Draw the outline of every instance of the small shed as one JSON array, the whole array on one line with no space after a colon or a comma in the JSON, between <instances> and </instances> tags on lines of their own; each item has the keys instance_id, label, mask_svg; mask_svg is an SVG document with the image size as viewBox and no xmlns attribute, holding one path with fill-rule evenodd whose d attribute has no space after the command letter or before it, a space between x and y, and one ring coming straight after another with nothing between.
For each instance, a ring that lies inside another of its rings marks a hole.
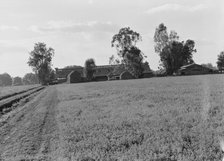
<instances>
[{"instance_id":1,"label":"small shed","mask_svg":"<svg viewBox=\"0 0 224 161\"><path fill-rule=\"evenodd\" d=\"M179 75L196 75L205 74L209 74L213 73L213 70L209 68L205 67L204 66L193 63L193 64L186 65L181 67L178 72Z\"/></svg>"},{"instance_id":2,"label":"small shed","mask_svg":"<svg viewBox=\"0 0 224 161\"><path fill-rule=\"evenodd\" d=\"M77 71L73 71L69 73L67 77L67 83L78 83L82 81L81 73L80 73Z\"/></svg>"},{"instance_id":3,"label":"small shed","mask_svg":"<svg viewBox=\"0 0 224 161\"><path fill-rule=\"evenodd\" d=\"M120 78L121 80L134 79L133 75L129 72L127 71L125 71L120 74Z\"/></svg>"}]
</instances>

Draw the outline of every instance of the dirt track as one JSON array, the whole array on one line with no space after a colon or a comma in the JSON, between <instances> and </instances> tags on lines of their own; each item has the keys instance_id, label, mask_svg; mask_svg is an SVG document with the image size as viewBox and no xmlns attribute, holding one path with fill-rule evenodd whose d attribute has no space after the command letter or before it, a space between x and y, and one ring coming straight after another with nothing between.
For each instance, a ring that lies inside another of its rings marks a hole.
<instances>
[{"instance_id":1,"label":"dirt track","mask_svg":"<svg viewBox=\"0 0 224 161\"><path fill-rule=\"evenodd\" d=\"M24 106L18 108L16 112L12 113L6 120L0 120L0 158L5 161L14 160L18 161L27 160L68 160L59 156L63 153L60 147L60 131L57 124L56 118L58 98L57 97L57 90L53 87L49 87L42 92L31 101Z\"/></svg>"}]
</instances>

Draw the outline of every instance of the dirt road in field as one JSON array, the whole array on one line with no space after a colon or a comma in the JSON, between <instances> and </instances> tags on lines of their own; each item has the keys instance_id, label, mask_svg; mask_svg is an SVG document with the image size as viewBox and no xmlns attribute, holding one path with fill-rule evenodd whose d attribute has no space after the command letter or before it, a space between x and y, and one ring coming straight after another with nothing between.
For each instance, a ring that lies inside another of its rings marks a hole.
<instances>
[{"instance_id":1,"label":"dirt road in field","mask_svg":"<svg viewBox=\"0 0 224 161\"><path fill-rule=\"evenodd\" d=\"M57 91L55 87L48 87L32 100L23 107L19 107L6 118L0 118L0 160L8 161L41 160L68 160L65 158L61 158L62 154L60 139L60 130L57 124L56 116L57 112L57 106L58 102Z\"/></svg>"}]
</instances>

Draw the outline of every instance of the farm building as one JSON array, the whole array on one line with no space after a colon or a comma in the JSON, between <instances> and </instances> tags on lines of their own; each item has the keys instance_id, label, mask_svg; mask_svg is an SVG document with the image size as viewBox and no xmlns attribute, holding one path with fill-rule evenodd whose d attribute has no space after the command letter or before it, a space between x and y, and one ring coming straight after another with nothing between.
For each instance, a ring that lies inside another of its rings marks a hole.
<instances>
[{"instance_id":1,"label":"farm building","mask_svg":"<svg viewBox=\"0 0 224 161\"><path fill-rule=\"evenodd\" d=\"M80 72L76 71L72 71L72 72L68 74L67 79L67 83L77 83L82 82L82 76Z\"/></svg>"},{"instance_id":2,"label":"farm building","mask_svg":"<svg viewBox=\"0 0 224 161\"><path fill-rule=\"evenodd\" d=\"M129 72L126 70L124 66L117 66L113 72L109 74L109 80L130 79L134 79L133 75ZM145 63L142 65L143 71L141 78L149 78L153 77L153 73L150 68L148 64L149 63Z\"/></svg>"},{"instance_id":3,"label":"farm building","mask_svg":"<svg viewBox=\"0 0 224 161\"><path fill-rule=\"evenodd\" d=\"M130 72L126 71L122 72L120 75L120 79L122 80L133 79L134 78Z\"/></svg>"},{"instance_id":4,"label":"farm building","mask_svg":"<svg viewBox=\"0 0 224 161\"><path fill-rule=\"evenodd\" d=\"M95 72L93 75L95 81L103 81L121 79L132 79L134 78L124 67L116 65L104 65L100 66L96 66L95 68ZM84 68L80 66L70 66L72 67L60 68L62 69L56 68L56 77L58 81L58 83L76 83L81 82L83 81L85 76L83 75ZM147 63L146 63L142 65L143 69L144 69L142 77L145 78L147 78L152 77L152 72L149 67Z\"/></svg>"},{"instance_id":5,"label":"farm building","mask_svg":"<svg viewBox=\"0 0 224 161\"><path fill-rule=\"evenodd\" d=\"M55 69L56 73L56 77L58 81L58 83L62 83L69 82L71 81L70 77L69 79L68 76L72 76L72 80L78 80L80 78L77 78L75 79L74 76L75 74L76 76L80 74L75 73L72 74L72 72L76 71L76 72L80 73L81 77L85 77L83 75L83 67L76 66L78 67L60 68L62 69L56 68Z\"/></svg>"},{"instance_id":6,"label":"farm building","mask_svg":"<svg viewBox=\"0 0 224 161\"><path fill-rule=\"evenodd\" d=\"M109 77L108 77L111 72L113 72L113 71L116 66L117 65L101 65L103 66L98 66L95 68L95 72L93 76L95 81L105 81L109 80Z\"/></svg>"},{"instance_id":7,"label":"farm building","mask_svg":"<svg viewBox=\"0 0 224 161\"><path fill-rule=\"evenodd\" d=\"M127 71L124 67L125 66L116 66L112 72L108 75L109 80L118 80L131 79L135 78L131 75L131 73Z\"/></svg>"},{"instance_id":8,"label":"farm building","mask_svg":"<svg viewBox=\"0 0 224 161\"><path fill-rule=\"evenodd\" d=\"M115 66L112 72L110 74L109 72L108 79L111 80L119 80L120 79L120 75L125 71L126 71L123 65L119 65L121 66Z\"/></svg>"},{"instance_id":9,"label":"farm building","mask_svg":"<svg viewBox=\"0 0 224 161\"><path fill-rule=\"evenodd\" d=\"M208 68L201 65L199 65L194 63L192 64L186 65L181 67L178 72L179 75L195 75L206 74L210 74L214 72L213 69Z\"/></svg>"}]
</instances>

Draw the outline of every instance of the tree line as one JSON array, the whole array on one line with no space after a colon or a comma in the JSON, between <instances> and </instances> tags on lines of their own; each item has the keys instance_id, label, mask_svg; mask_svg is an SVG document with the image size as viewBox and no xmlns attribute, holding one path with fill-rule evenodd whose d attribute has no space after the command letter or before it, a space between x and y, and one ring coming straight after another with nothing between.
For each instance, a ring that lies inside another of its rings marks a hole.
<instances>
[{"instance_id":1,"label":"tree line","mask_svg":"<svg viewBox=\"0 0 224 161\"><path fill-rule=\"evenodd\" d=\"M154 47L155 53L159 54L160 60L159 69L165 71L164 74L167 75L172 75L178 72L181 66L190 64L194 63L193 56L197 51L195 48L195 44L194 40L188 39L185 41L180 39L177 33L173 29L168 33L167 28L162 22L155 30L154 37ZM138 42L143 40L140 34L129 27L124 27L119 30L119 32L112 37L111 46L117 50L117 56L113 55L109 58L109 65L116 65L115 70L126 70L130 72L135 78L141 78L143 71L143 65L148 63L145 59L147 58L137 45ZM55 72L52 68L52 59L55 53L54 49L50 47L48 48L45 43L39 43L34 44L34 49L29 53L29 57L28 64L33 70L40 84L45 85L51 82L55 77ZM95 62L93 58L86 59L84 66L84 75L88 81L93 80L93 75L96 67ZM224 71L224 50L218 55L217 66L218 70L222 72ZM2 79L0 79L0 85L5 85L2 80L4 80L7 74L3 74ZM21 84L21 79L19 78L15 78L13 79L17 84ZM204 64L202 65L210 68L213 65L209 64ZM11 79L8 84L13 84ZM26 82L25 80L22 82Z\"/></svg>"},{"instance_id":2,"label":"tree line","mask_svg":"<svg viewBox=\"0 0 224 161\"><path fill-rule=\"evenodd\" d=\"M4 74L0 74L0 86L12 86L27 85L37 84L39 83L38 76L37 78L36 74L32 73L28 73L23 76L25 77L18 77L20 76L15 77L11 77L8 73L2 73Z\"/></svg>"},{"instance_id":3,"label":"tree line","mask_svg":"<svg viewBox=\"0 0 224 161\"><path fill-rule=\"evenodd\" d=\"M195 48L195 44L194 40L188 39L185 41L180 39L176 31L172 30L168 33L167 28L162 22L155 30L154 37L154 47L155 53L159 54L160 60L160 69L164 70L166 75L172 75L178 72L181 66L190 64L194 63L193 56L197 51ZM141 78L143 71L143 65L148 63L145 59L146 57L136 44L143 39L140 34L129 27L124 27L119 30L119 32L112 37L111 46L115 48L117 52L117 56L112 55L109 59L109 65L116 65L114 70L118 70L120 69L129 71L135 78ZM30 57L28 63L33 69L37 75L39 79L41 84L45 84L51 80L54 76L54 72L52 68L51 69L52 64L51 62L54 55L54 49L46 47L46 44L42 43L38 43L34 45L34 50L30 52ZM94 59L90 58L91 59L87 59L84 65L84 74L87 80L89 81L93 80L93 76L95 67L96 67ZM224 71L224 51L219 54L218 56L217 66L220 71ZM209 64L205 64L203 65L210 68L212 66Z\"/></svg>"}]
</instances>

